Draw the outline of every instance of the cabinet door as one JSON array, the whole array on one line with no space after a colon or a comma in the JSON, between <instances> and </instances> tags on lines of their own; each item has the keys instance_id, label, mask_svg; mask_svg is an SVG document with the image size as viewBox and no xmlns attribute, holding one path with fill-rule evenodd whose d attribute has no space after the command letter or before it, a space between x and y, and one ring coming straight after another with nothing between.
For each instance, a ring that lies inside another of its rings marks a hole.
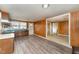
<instances>
[{"instance_id":1,"label":"cabinet door","mask_svg":"<svg viewBox=\"0 0 79 59\"><path fill-rule=\"evenodd\" d=\"M3 53L8 53L6 54L11 53L12 53L14 49L13 45L14 47L14 44L13 39L3 39L1 40L0 41L0 54Z\"/></svg>"},{"instance_id":2,"label":"cabinet door","mask_svg":"<svg viewBox=\"0 0 79 59\"><path fill-rule=\"evenodd\" d=\"M7 12L3 12L2 10L2 19L4 19L8 20L10 18L8 13Z\"/></svg>"}]
</instances>

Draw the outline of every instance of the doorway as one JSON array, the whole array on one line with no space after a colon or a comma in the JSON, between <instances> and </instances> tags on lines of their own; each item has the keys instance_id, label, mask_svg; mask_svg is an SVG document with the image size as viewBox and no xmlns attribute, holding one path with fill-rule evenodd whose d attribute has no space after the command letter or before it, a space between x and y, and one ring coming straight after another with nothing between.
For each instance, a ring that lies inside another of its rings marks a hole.
<instances>
[{"instance_id":1,"label":"doorway","mask_svg":"<svg viewBox=\"0 0 79 59\"><path fill-rule=\"evenodd\" d=\"M33 35L34 33L34 24L32 23L28 23L29 31L29 35Z\"/></svg>"},{"instance_id":2,"label":"doorway","mask_svg":"<svg viewBox=\"0 0 79 59\"><path fill-rule=\"evenodd\" d=\"M47 23L46 28L47 26L47 32L46 30L47 34L48 35L46 35L48 40L52 41L65 46L70 47L70 40L69 36L70 38L69 27L70 29L69 22L69 13L67 14L65 14L54 17L50 18L47 19Z\"/></svg>"}]
</instances>

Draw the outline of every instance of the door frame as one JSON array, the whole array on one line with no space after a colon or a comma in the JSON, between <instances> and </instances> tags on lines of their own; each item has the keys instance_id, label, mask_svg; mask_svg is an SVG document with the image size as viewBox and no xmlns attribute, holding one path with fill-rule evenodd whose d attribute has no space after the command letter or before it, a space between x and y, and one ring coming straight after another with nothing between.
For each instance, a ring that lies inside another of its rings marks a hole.
<instances>
[{"instance_id":1,"label":"door frame","mask_svg":"<svg viewBox=\"0 0 79 59\"><path fill-rule=\"evenodd\" d=\"M72 48L71 45L71 39L70 35L71 37L70 33L71 35L70 30L71 30L70 27L71 27L70 24L71 18L71 14L69 13L64 14L62 15L68 15L68 24L69 30L68 28L69 32L69 36L68 34L69 38L69 46L66 47ZM47 22L48 22L46 18L46 37L48 40L47 35L47 29L48 27L47 28L48 24ZM59 16L61 16L60 14ZM56 17L56 16L55 15L55 17Z\"/></svg>"}]
</instances>

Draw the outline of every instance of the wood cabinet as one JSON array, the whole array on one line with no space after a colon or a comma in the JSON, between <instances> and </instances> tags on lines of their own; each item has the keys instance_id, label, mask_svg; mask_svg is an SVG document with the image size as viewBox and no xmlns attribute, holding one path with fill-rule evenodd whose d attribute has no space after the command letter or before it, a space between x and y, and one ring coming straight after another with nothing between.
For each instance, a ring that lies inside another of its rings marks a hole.
<instances>
[{"instance_id":1,"label":"wood cabinet","mask_svg":"<svg viewBox=\"0 0 79 59\"><path fill-rule=\"evenodd\" d=\"M10 39L0 39L0 54L4 54L13 53L14 47L14 39L12 38L8 38Z\"/></svg>"},{"instance_id":2,"label":"wood cabinet","mask_svg":"<svg viewBox=\"0 0 79 59\"><path fill-rule=\"evenodd\" d=\"M9 20L10 18L10 17L9 13L2 11L1 16L2 14L2 19L4 19Z\"/></svg>"},{"instance_id":3,"label":"wood cabinet","mask_svg":"<svg viewBox=\"0 0 79 59\"><path fill-rule=\"evenodd\" d=\"M15 37L17 37L28 36L28 31L19 31L15 32Z\"/></svg>"}]
</instances>

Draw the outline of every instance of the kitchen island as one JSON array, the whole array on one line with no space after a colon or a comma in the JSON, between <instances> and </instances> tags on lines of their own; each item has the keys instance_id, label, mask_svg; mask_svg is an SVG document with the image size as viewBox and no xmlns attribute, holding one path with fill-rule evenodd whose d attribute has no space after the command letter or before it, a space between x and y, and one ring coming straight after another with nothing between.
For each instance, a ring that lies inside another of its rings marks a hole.
<instances>
[{"instance_id":1,"label":"kitchen island","mask_svg":"<svg viewBox=\"0 0 79 59\"><path fill-rule=\"evenodd\" d=\"M29 35L28 32L30 32L26 29L27 30L22 30L12 29L8 29L10 30L3 31L2 34L14 33L15 38L18 37L24 36L28 36Z\"/></svg>"},{"instance_id":2,"label":"kitchen island","mask_svg":"<svg viewBox=\"0 0 79 59\"><path fill-rule=\"evenodd\" d=\"M0 54L4 54L13 53L14 49L14 33L10 33L8 34L0 34Z\"/></svg>"},{"instance_id":3,"label":"kitchen island","mask_svg":"<svg viewBox=\"0 0 79 59\"><path fill-rule=\"evenodd\" d=\"M28 30L19 30L15 32L14 31L15 37L16 38L17 37L28 36L29 34L28 35Z\"/></svg>"}]
</instances>

